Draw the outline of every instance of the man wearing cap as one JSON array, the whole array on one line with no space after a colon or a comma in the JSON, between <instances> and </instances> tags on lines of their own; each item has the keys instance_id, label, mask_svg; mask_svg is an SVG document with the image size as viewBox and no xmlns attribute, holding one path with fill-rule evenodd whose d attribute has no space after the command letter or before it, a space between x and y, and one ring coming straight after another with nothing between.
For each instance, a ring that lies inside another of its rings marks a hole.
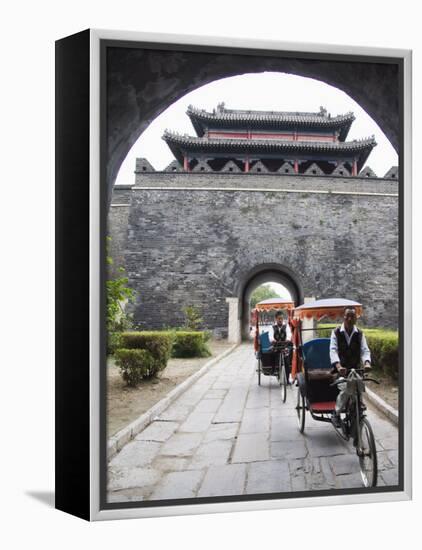
<instances>
[{"instance_id":1,"label":"man wearing cap","mask_svg":"<svg viewBox=\"0 0 422 550\"><path fill-rule=\"evenodd\" d=\"M368 371L371 367L371 356L364 333L356 327L356 310L352 307L347 307L344 312L344 317L343 324L339 327L332 331L330 342L330 359L334 372L341 376L346 377L351 369L358 369L362 363ZM332 420L336 427L341 427L341 422L340 415L347 401L347 396L345 392L346 383L343 388L338 388L341 390L336 401L336 410Z\"/></svg>"}]
</instances>

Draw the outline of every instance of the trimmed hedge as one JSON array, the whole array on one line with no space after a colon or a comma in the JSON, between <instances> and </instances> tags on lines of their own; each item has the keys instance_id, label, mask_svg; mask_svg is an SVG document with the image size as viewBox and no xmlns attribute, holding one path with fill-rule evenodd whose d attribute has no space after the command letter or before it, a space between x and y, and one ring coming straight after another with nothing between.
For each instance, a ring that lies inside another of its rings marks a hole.
<instances>
[{"instance_id":1,"label":"trimmed hedge","mask_svg":"<svg viewBox=\"0 0 422 550\"><path fill-rule=\"evenodd\" d=\"M145 331L141 332L125 332L121 334L120 340L122 348L129 349L140 349L147 350L157 362L157 367L156 372L165 368L171 355L174 338L174 334L169 331Z\"/></svg>"},{"instance_id":2,"label":"trimmed hedge","mask_svg":"<svg viewBox=\"0 0 422 550\"><path fill-rule=\"evenodd\" d=\"M399 351L399 347L398 332L386 329L366 328L362 327L362 331L364 332L371 354L372 363L375 370L379 370L396 380L398 379ZM317 331L319 337L330 337L332 329L324 329L324 325L320 325Z\"/></svg>"},{"instance_id":3,"label":"trimmed hedge","mask_svg":"<svg viewBox=\"0 0 422 550\"><path fill-rule=\"evenodd\" d=\"M116 333L115 339L120 347L113 350L116 362L126 383L131 386L135 386L144 378L149 378L155 376L166 367L170 356L177 357L209 357L211 353L206 343L210 336L208 332L182 331L168 331L153 331Z\"/></svg>"},{"instance_id":4,"label":"trimmed hedge","mask_svg":"<svg viewBox=\"0 0 422 550\"><path fill-rule=\"evenodd\" d=\"M140 349L117 349L115 352L115 357L116 363L120 369L124 381L130 386L134 387L141 382L142 379L151 377L156 374L158 365L157 361L148 350Z\"/></svg>"},{"instance_id":5,"label":"trimmed hedge","mask_svg":"<svg viewBox=\"0 0 422 550\"><path fill-rule=\"evenodd\" d=\"M209 338L209 334L205 332L195 331L176 331L174 334L174 340L172 353L172 357L180 358L199 357L207 357L211 355L211 353L206 343Z\"/></svg>"},{"instance_id":6,"label":"trimmed hedge","mask_svg":"<svg viewBox=\"0 0 422 550\"><path fill-rule=\"evenodd\" d=\"M121 332L108 332L107 337L107 355L113 355L117 349L121 347L120 342Z\"/></svg>"},{"instance_id":7,"label":"trimmed hedge","mask_svg":"<svg viewBox=\"0 0 422 550\"><path fill-rule=\"evenodd\" d=\"M393 331L385 331L367 329L364 331L368 345L371 351L371 356L374 368L380 370L395 380L399 379L398 378L399 351L398 333Z\"/></svg>"}]
</instances>

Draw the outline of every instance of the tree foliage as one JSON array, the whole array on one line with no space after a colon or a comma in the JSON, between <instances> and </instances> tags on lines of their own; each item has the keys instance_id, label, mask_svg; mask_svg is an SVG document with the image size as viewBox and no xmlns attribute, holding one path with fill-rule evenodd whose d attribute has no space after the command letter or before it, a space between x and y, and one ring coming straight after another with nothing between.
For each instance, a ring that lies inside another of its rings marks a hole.
<instances>
[{"instance_id":1,"label":"tree foliage","mask_svg":"<svg viewBox=\"0 0 422 550\"><path fill-rule=\"evenodd\" d=\"M114 332L129 329L132 321L124 309L124 304L128 301L132 301L135 295L134 291L128 286L128 278L124 275L125 271L123 267L119 267L117 271L121 276L110 277L106 282L107 304L107 328L109 332ZM113 260L107 251L106 262L108 266L113 266ZM107 236L107 249L112 238Z\"/></svg>"},{"instance_id":2,"label":"tree foliage","mask_svg":"<svg viewBox=\"0 0 422 550\"><path fill-rule=\"evenodd\" d=\"M186 306L183 310L185 317L185 329L192 331L198 331L203 323L203 320L200 313L199 309L195 306Z\"/></svg>"},{"instance_id":3,"label":"tree foliage","mask_svg":"<svg viewBox=\"0 0 422 550\"><path fill-rule=\"evenodd\" d=\"M257 303L267 299L274 298L281 298L280 294L276 291L271 288L269 284L264 284L266 285L262 285L255 289L251 296L250 303L252 310L256 305Z\"/></svg>"}]
</instances>

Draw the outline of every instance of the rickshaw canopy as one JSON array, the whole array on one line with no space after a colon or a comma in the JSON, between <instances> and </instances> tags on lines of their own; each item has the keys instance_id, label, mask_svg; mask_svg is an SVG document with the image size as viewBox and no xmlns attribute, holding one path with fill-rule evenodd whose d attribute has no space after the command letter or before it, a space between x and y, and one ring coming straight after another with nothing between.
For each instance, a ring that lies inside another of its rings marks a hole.
<instances>
[{"instance_id":1,"label":"rickshaw canopy","mask_svg":"<svg viewBox=\"0 0 422 550\"><path fill-rule=\"evenodd\" d=\"M255 311L261 311L284 310L294 310L294 302L290 300L283 300L279 298L270 298L257 303L255 307Z\"/></svg>"},{"instance_id":2,"label":"rickshaw canopy","mask_svg":"<svg viewBox=\"0 0 422 550\"><path fill-rule=\"evenodd\" d=\"M362 305L356 301L340 298L332 298L330 299L324 299L312 301L295 308L293 312L293 318L297 320L310 319L315 319L320 320L325 317L332 318L338 318L343 316L345 308L354 308L358 317L362 316Z\"/></svg>"}]
</instances>

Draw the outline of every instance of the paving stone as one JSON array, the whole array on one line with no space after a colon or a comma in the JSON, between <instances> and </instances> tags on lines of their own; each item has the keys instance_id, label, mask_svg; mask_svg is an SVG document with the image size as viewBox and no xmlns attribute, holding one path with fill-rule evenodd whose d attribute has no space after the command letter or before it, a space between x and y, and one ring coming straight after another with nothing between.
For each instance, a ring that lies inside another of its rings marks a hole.
<instances>
[{"instance_id":1,"label":"paving stone","mask_svg":"<svg viewBox=\"0 0 422 550\"><path fill-rule=\"evenodd\" d=\"M302 440L304 437L299 431L297 423L295 419L291 420L284 417L273 417L271 423L270 437L271 441L289 441Z\"/></svg>"},{"instance_id":2,"label":"paving stone","mask_svg":"<svg viewBox=\"0 0 422 550\"><path fill-rule=\"evenodd\" d=\"M231 464L229 465L217 466L209 468L206 473L205 477L199 490L197 496L199 497L216 496L239 495L244 493L246 477L246 464Z\"/></svg>"},{"instance_id":3,"label":"paving stone","mask_svg":"<svg viewBox=\"0 0 422 550\"><path fill-rule=\"evenodd\" d=\"M164 444L160 451L160 455L167 456L173 456L178 457L191 456L199 445L203 436L199 433L176 433Z\"/></svg>"},{"instance_id":4,"label":"paving stone","mask_svg":"<svg viewBox=\"0 0 422 550\"><path fill-rule=\"evenodd\" d=\"M191 498L195 496L201 480L203 476L203 472L199 471L182 471L178 472L173 472L166 474L162 480L152 493L149 500L177 499L182 498Z\"/></svg>"},{"instance_id":5,"label":"paving stone","mask_svg":"<svg viewBox=\"0 0 422 550\"><path fill-rule=\"evenodd\" d=\"M227 390L221 389L211 389L207 391L206 398L209 399L217 399L224 398L227 392Z\"/></svg>"},{"instance_id":6,"label":"paving stone","mask_svg":"<svg viewBox=\"0 0 422 550\"><path fill-rule=\"evenodd\" d=\"M326 457L320 457L319 459L320 463L321 471L326 481L327 485L331 487L335 485L335 475L331 466L328 458Z\"/></svg>"},{"instance_id":7,"label":"paving stone","mask_svg":"<svg viewBox=\"0 0 422 550\"><path fill-rule=\"evenodd\" d=\"M234 408L227 406L222 405L216 414L213 420L214 423L236 423L234 422L240 423L243 415L243 408L238 407Z\"/></svg>"},{"instance_id":8,"label":"paving stone","mask_svg":"<svg viewBox=\"0 0 422 550\"><path fill-rule=\"evenodd\" d=\"M273 460L275 461L255 462L248 465L248 469L246 491L247 494L278 493L291 491L291 487L289 467L287 461Z\"/></svg>"},{"instance_id":9,"label":"paving stone","mask_svg":"<svg viewBox=\"0 0 422 550\"><path fill-rule=\"evenodd\" d=\"M206 433L204 438L204 442L207 442L215 440L234 440L235 436L236 436L239 429L239 423L222 423L216 424L212 423Z\"/></svg>"},{"instance_id":10,"label":"paving stone","mask_svg":"<svg viewBox=\"0 0 422 550\"><path fill-rule=\"evenodd\" d=\"M154 460L152 464L153 468L161 472L178 471L186 470L188 466L189 458L185 458L170 456L162 456L158 455Z\"/></svg>"},{"instance_id":11,"label":"paving stone","mask_svg":"<svg viewBox=\"0 0 422 550\"><path fill-rule=\"evenodd\" d=\"M394 467L394 463L390 460L389 455L387 451L378 451L377 454L378 470L381 471L388 469L390 469Z\"/></svg>"},{"instance_id":12,"label":"paving stone","mask_svg":"<svg viewBox=\"0 0 422 550\"><path fill-rule=\"evenodd\" d=\"M336 483L338 488L360 488L364 487L362 479L360 473L352 473L354 474L349 474L338 476L336 479Z\"/></svg>"},{"instance_id":13,"label":"paving stone","mask_svg":"<svg viewBox=\"0 0 422 550\"><path fill-rule=\"evenodd\" d=\"M300 475L291 476L290 481L292 489L293 492L304 491L308 489L308 487L305 475L300 474Z\"/></svg>"},{"instance_id":14,"label":"paving stone","mask_svg":"<svg viewBox=\"0 0 422 550\"><path fill-rule=\"evenodd\" d=\"M269 458L269 442L267 434L243 434L238 436L232 458L232 463L238 463L268 460Z\"/></svg>"},{"instance_id":15,"label":"paving stone","mask_svg":"<svg viewBox=\"0 0 422 550\"><path fill-rule=\"evenodd\" d=\"M177 422L155 421L147 427L135 437L135 441L153 441L164 442L175 432L179 425Z\"/></svg>"},{"instance_id":16,"label":"paving stone","mask_svg":"<svg viewBox=\"0 0 422 550\"><path fill-rule=\"evenodd\" d=\"M399 457L398 450L392 450L387 452L387 455L389 459L393 465L397 466L399 462Z\"/></svg>"},{"instance_id":17,"label":"paving stone","mask_svg":"<svg viewBox=\"0 0 422 550\"><path fill-rule=\"evenodd\" d=\"M304 440L299 440L295 441L283 441L271 442L271 458L278 458L287 460L292 459L305 458L308 453Z\"/></svg>"},{"instance_id":18,"label":"paving stone","mask_svg":"<svg viewBox=\"0 0 422 550\"><path fill-rule=\"evenodd\" d=\"M380 475L380 476L383 480L384 481L386 486L397 486L399 482L398 472L398 468L393 468L389 470L384 470Z\"/></svg>"},{"instance_id":19,"label":"paving stone","mask_svg":"<svg viewBox=\"0 0 422 550\"><path fill-rule=\"evenodd\" d=\"M304 437L310 456L314 457L325 456L330 456L348 453L351 451L346 444L335 432L333 428L327 425L327 430L311 429L305 430Z\"/></svg>"},{"instance_id":20,"label":"paving stone","mask_svg":"<svg viewBox=\"0 0 422 550\"><path fill-rule=\"evenodd\" d=\"M261 387L257 387L258 389L250 390L248 394L245 407L247 408L245 409L256 408L269 407L270 401L270 393L265 389Z\"/></svg>"},{"instance_id":21,"label":"paving stone","mask_svg":"<svg viewBox=\"0 0 422 550\"><path fill-rule=\"evenodd\" d=\"M219 390L229 390L232 386L234 382L234 380L232 380L226 377L223 377L219 380L215 381L213 385L212 384L212 389Z\"/></svg>"},{"instance_id":22,"label":"paving stone","mask_svg":"<svg viewBox=\"0 0 422 550\"><path fill-rule=\"evenodd\" d=\"M214 414L221 405L223 401L222 399L209 399L207 394L206 399L204 399L198 403L194 410L194 413L210 412L214 412Z\"/></svg>"},{"instance_id":23,"label":"paving stone","mask_svg":"<svg viewBox=\"0 0 422 550\"><path fill-rule=\"evenodd\" d=\"M241 422L240 429L240 434L247 433L269 433L270 422L269 409L267 408L261 408L259 409L245 409L243 417Z\"/></svg>"},{"instance_id":24,"label":"paving stone","mask_svg":"<svg viewBox=\"0 0 422 550\"><path fill-rule=\"evenodd\" d=\"M296 419L297 423L297 413L295 408L283 403L281 402L275 404L271 403L270 408L270 414L272 418L277 417L281 417L285 418L288 417Z\"/></svg>"},{"instance_id":25,"label":"paving stone","mask_svg":"<svg viewBox=\"0 0 422 550\"><path fill-rule=\"evenodd\" d=\"M176 402L169 407L154 420L177 421L184 421L189 414L192 408L187 406L181 406Z\"/></svg>"},{"instance_id":26,"label":"paving stone","mask_svg":"<svg viewBox=\"0 0 422 550\"><path fill-rule=\"evenodd\" d=\"M330 465L331 465L336 476L347 474L354 474L359 471L359 461L357 455L347 454L345 455L333 456L329 458Z\"/></svg>"},{"instance_id":27,"label":"paving stone","mask_svg":"<svg viewBox=\"0 0 422 550\"><path fill-rule=\"evenodd\" d=\"M390 436L379 439L376 438L377 445L381 447L381 449L388 450L394 450L398 449L398 436L393 436L393 438L390 434Z\"/></svg>"},{"instance_id":28,"label":"paving stone","mask_svg":"<svg viewBox=\"0 0 422 550\"><path fill-rule=\"evenodd\" d=\"M185 391L182 395L178 400L178 405L183 406L194 407L204 396L206 394L207 388L203 388L199 390L194 389Z\"/></svg>"},{"instance_id":29,"label":"paving stone","mask_svg":"<svg viewBox=\"0 0 422 550\"><path fill-rule=\"evenodd\" d=\"M118 491L114 492L109 492L107 496L107 503L121 503L125 502L144 501L144 495L136 494L129 494L125 491Z\"/></svg>"},{"instance_id":30,"label":"paving stone","mask_svg":"<svg viewBox=\"0 0 422 550\"><path fill-rule=\"evenodd\" d=\"M154 469L146 468L142 468L126 467L122 468L114 467L110 467L108 474L108 491L116 491L124 489L129 489L139 487L144 487L153 485L159 481L161 476L160 472Z\"/></svg>"},{"instance_id":31,"label":"paving stone","mask_svg":"<svg viewBox=\"0 0 422 550\"><path fill-rule=\"evenodd\" d=\"M201 444L192 459L187 469L202 469L217 465L228 464L231 451L234 443L230 440L216 440Z\"/></svg>"},{"instance_id":32,"label":"paving stone","mask_svg":"<svg viewBox=\"0 0 422 550\"><path fill-rule=\"evenodd\" d=\"M110 462L110 467L126 468L124 467L132 468L149 466L152 461L159 452L162 444L157 442L143 441L130 441Z\"/></svg>"},{"instance_id":33,"label":"paving stone","mask_svg":"<svg viewBox=\"0 0 422 550\"><path fill-rule=\"evenodd\" d=\"M215 412L205 412L201 413L193 411L187 418L185 422L180 425L179 432L197 432L202 433L206 431L210 425L213 418L214 418Z\"/></svg>"}]
</instances>

